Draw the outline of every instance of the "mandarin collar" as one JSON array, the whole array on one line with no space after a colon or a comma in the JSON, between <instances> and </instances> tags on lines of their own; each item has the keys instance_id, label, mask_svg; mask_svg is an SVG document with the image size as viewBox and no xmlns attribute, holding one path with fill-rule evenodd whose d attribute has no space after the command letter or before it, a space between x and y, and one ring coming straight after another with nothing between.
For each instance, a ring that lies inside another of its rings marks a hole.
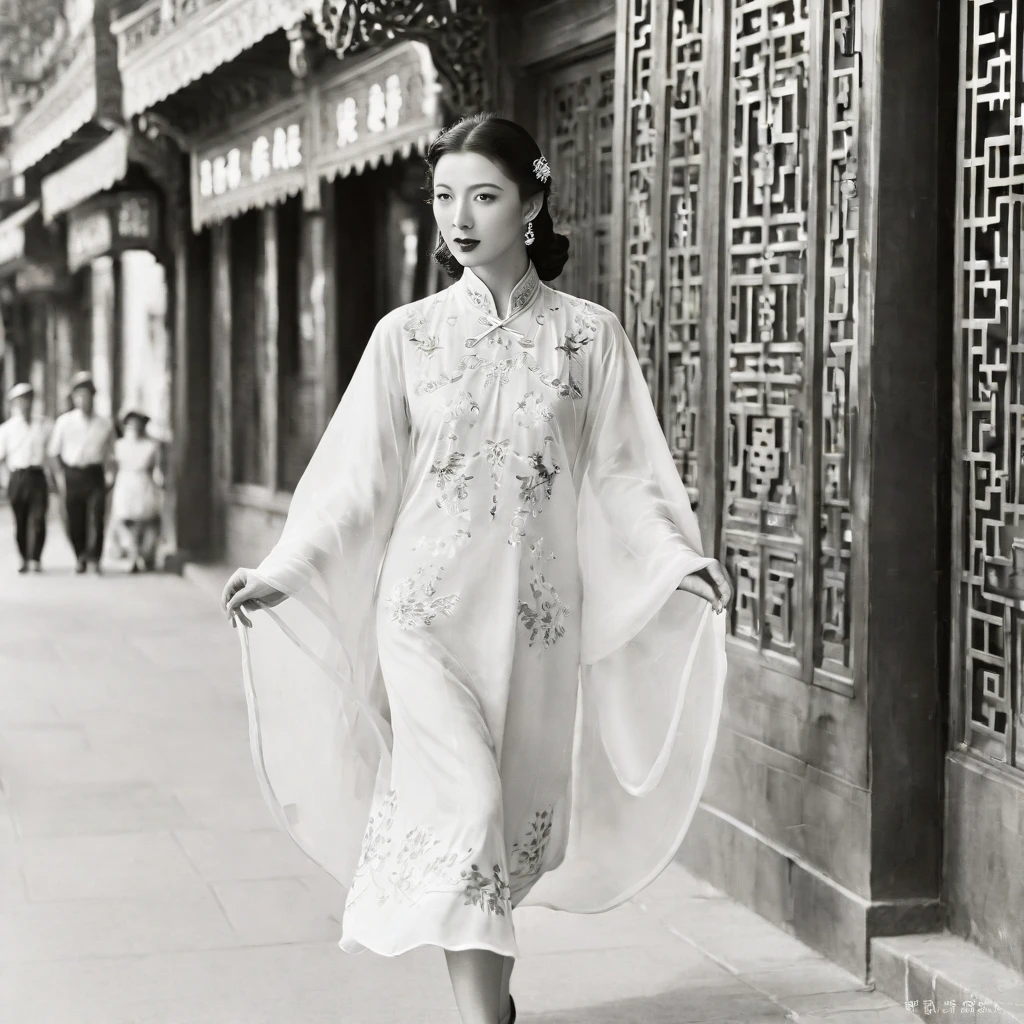
<instances>
[{"instance_id":1,"label":"mandarin collar","mask_svg":"<svg viewBox=\"0 0 1024 1024\"><path fill-rule=\"evenodd\" d=\"M529 306L540 291L540 280L534 263L529 259L527 271L513 289L510 296L508 309L504 317L500 317L489 289L470 268L465 268L458 284L463 293L471 304L482 312L495 319L507 321Z\"/></svg>"}]
</instances>

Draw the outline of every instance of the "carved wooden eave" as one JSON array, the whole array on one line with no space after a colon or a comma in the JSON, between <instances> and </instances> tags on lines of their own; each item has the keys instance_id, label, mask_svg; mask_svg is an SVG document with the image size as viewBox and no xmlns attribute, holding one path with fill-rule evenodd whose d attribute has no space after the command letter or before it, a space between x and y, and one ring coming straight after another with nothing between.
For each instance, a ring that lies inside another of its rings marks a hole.
<instances>
[{"instance_id":1,"label":"carved wooden eave","mask_svg":"<svg viewBox=\"0 0 1024 1024\"><path fill-rule=\"evenodd\" d=\"M151 0L137 11L113 23L112 30L117 40L118 62L124 89L124 114L129 117L142 113L223 65L229 63L273 33L290 28L300 23L309 10L309 0L208 0L191 5L195 12L186 15L179 1L169 5L166 0ZM167 15L171 7L176 13Z\"/></svg>"},{"instance_id":2,"label":"carved wooden eave","mask_svg":"<svg viewBox=\"0 0 1024 1024\"><path fill-rule=\"evenodd\" d=\"M152 180L162 187L168 196L174 196L180 179L178 156L171 143L163 138L152 140L128 128L120 128L98 145L43 179L41 183L42 220L48 223L94 196L113 188L126 178L132 163L145 169Z\"/></svg>"},{"instance_id":3,"label":"carved wooden eave","mask_svg":"<svg viewBox=\"0 0 1024 1024\"><path fill-rule=\"evenodd\" d=\"M117 69L114 41L104 20L102 6L99 6L92 25L74 44L74 51L70 61L42 91L38 99L12 128L8 152L12 173L21 174L35 166L92 122L110 129L121 122L121 87Z\"/></svg>"}]
</instances>

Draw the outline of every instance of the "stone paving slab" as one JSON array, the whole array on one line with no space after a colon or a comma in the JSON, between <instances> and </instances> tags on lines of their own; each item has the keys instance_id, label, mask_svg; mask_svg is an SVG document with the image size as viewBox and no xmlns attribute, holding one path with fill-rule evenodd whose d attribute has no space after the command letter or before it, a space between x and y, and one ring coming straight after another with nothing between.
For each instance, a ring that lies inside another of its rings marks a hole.
<instances>
[{"instance_id":1,"label":"stone paving slab","mask_svg":"<svg viewBox=\"0 0 1024 1024\"><path fill-rule=\"evenodd\" d=\"M346 955L337 948L343 892L276 829L260 795L251 759L236 640L215 603L227 569L205 570L204 588L174 575L128 576L112 565L105 577L75 577L70 553L55 522L42 576L17 576L9 527L0 522L0 1022L24 1024L458 1024L441 950L421 949L395 959ZM513 985L523 1024L730 1024L817 1024L905 1024L912 1015L675 865L635 900L603 916L574 916L533 908L515 913L521 948Z\"/></svg>"}]
</instances>

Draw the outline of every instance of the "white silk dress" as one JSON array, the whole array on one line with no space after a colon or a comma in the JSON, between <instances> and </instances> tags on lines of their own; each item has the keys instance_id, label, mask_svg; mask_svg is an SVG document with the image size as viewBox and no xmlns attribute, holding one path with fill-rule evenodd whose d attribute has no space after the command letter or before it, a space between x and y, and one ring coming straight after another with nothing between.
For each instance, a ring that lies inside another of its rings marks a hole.
<instances>
[{"instance_id":1,"label":"white silk dress","mask_svg":"<svg viewBox=\"0 0 1024 1024\"><path fill-rule=\"evenodd\" d=\"M676 590L683 577L705 566L697 526L629 342L613 313L542 284L531 264L502 317L485 285L469 270L446 291L397 309L381 321L295 493L281 540L255 571L291 598L240 631L254 758L265 796L283 828L347 890L340 946L394 956L422 944L518 955L512 909L531 904L578 912L600 912L627 900L655 878L676 854L704 786L718 725L725 674L724 623L703 600Z\"/></svg>"}]
</instances>

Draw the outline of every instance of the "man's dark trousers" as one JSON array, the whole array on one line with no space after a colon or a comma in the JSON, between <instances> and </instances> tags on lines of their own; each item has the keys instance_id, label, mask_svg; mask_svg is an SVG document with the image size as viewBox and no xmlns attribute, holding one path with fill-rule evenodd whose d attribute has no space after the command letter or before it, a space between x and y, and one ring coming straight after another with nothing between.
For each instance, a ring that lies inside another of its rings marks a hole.
<instances>
[{"instance_id":1,"label":"man's dark trousers","mask_svg":"<svg viewBox=\"0 0 1024 1024\"><path fill-rule=\"evenodd\" d=\"M106 486L104 469L102 464L82 467L65 466L67 524L69 536L77 560L99 564L102 553L105 529L106 497Z\"/></svg>"},{"instance_id":2,"label":"man's dark trousers","mask_svg":"<svg viewBox=\"0 0 1024 1024\"><path fill-rule=\"evenodd\" d=\"M12 470L8 486L8 495L15 519L17 545L23 562L40 562L46 536L46 520L48 504L48 486L44 471L39 467Z\"/></svg>"}]
</instances>

